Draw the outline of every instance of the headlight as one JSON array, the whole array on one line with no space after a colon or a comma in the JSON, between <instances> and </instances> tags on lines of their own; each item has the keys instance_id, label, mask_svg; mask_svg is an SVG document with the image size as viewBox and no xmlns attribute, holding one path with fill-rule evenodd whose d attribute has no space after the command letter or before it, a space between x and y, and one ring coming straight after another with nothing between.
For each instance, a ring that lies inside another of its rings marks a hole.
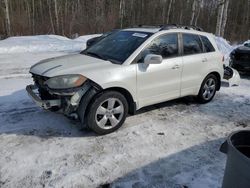
<instances>
[{"instance_id":1,"label":"headlight","mask_svg":"<svg viewBox=\"0 0 250 188\"><path fill-rule=\"evenodd\" d=\"M49 88L54 89L66 89L78 87L82 85L87 79L87 78L81 75L61 75L63 76L59 76L53 77L48 80L43 84L48 85Z\"/></svg>"}]
</instances>

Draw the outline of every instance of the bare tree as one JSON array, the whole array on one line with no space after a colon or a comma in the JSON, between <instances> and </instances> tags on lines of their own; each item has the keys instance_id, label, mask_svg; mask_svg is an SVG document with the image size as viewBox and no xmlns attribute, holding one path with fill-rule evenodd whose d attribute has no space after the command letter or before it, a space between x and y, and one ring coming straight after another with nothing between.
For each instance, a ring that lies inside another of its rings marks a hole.
<instances>
[{"instance_id":1,"label":"bare tree","mask_svg":"<svg viewBox=\"0 0 250 188\"><path fill-rule=\"evenodd\" d=\"M10 17L9 8L9 4L8 0L4 0L5 8L5 17L6 31L7 36L11 36L11 26Z\"/></svg>"},{"instance_id":2,"label":"bare tree","mask_svg":"<svg viewBox=\"0 0 250 188\"><path fill-rule=\"evenodd\" d=\"M218 9L217 21L216 28L216 35L220 36L224 36L225 29L227 21L228 13L229 0L223 0L219 2Z\"/></svg>"},{"instance_id":3,"label":"bare tree","mask_svg":"<svg viewBox=\"0 0 250 188\"><path fill-rule=\"evenodd\" d=\"M162 5L163 5L162 18L162 23L165 23L166 15L167 1L168 0L163 0Z\"/></svg>"},{"instance_id":4,"label":"bare tree","mask_svg":"<svg viewBox=\"0 0 250 188\"><path fill-rule=\"evenodd\" d=\"M32 34L36 33L35 32L35 0L32 0Z\"/></svg>"},{"instance_id":5,"label":"bare tree","mask_svg":"<svg viewBox=\"0 0 250 188\"><path fill-rule=\"evenodd\" d=\"M47 0L48 6L49 15L50 21L52 32L53 33L55 33L55 30L53 20L51 8L50 0Z\"/></svg>"},{"instance_id":6,"label":"bare tree","mask_svg":"<svg viewBox=\"0 0 250 188\"><path fill-rule=\"evenodd\" d=\"M99 32L104 32L119 27L123 28L138 24L148 24L155 25L159 24L172 23L188 25L197 25L209 32L216 32L217 35L225 36L225 38L235 41L250 39L250 0L239 0L235 1L225 0L160 0L156 1L144 0L0 0L0 35L3 36L54 33L73 37L75 33L84 34Z\"/></svg>"},{"instance_id":7,"label":"bare tree","mask_svg":"<svg viewBox=\"0 0 250 188\"><path fill-rule=\"evenodd\" d=\"M203 0L198 0L198 8L197 15L196 16L194 25L197 26L197 23L200 15L201 9L202 6L203 8Z\"/></svg>"},{"instance_id":8,"label":"bare tree","mask_svg":"<svg viewBox=\"0 0 250 188\"><path fill-rule=\"evenodd\" d=\"M250 0L248 0L248 4L247 13L247 20L246 18L247 27L248 29L247 28L248 32L248 40L250 37L250 28L249 30L250 26Z\"/></svg>"},{"instance_id":9,"label":"bare tree","mask_svg":"<svg viewBox=\"0 0 250 188\"><path fill-rule=\"evenodd\" d=\"M219 0L218 9L217 19L216 30L216 35L220 36L221 34L222 21L223 17L223 13L225 4L225 0L221 0L220 2Z\"/></svg>"},{"instance_id":10,"label":"bare tree","mask_svg":"<svg viewBox=\"0 0 250 188\"><path fill-rule=\"evenodd\" d=\"M56 26L56 31L59 32L59 20L58 9L58 5L57 0L54 0L54 6L55 12Z\"/></svg>"},{"instance_id":11,"label":"bare tree","mask_svg":"<svg viewBox=\"0 0 250 188\"><path fill-rule=\"evenodd\" d=\"M225 0L225 4L223 13L222 22L221 31L220 35L223 36L224 36L226 24L227 24L228 14L229 0Z\"/></svg>"},{"instance_id":12,"label":"bare tree","mask_svg":"<svg viewBox=\"0 0 250 188\"><path fill-rule=\"evenodd\" d=\"M171 10L172 8L173 0L170 0L169 3L168 11L167 16L166 23L169 23Z\"/></svg>"},{"instance_id":13,"label":"bare tree","mask_svg":"<svg viewBox=\"0 0 250 188\"><path fill-rule=\"evenodd\" d=\"M120 8L119 12L120 16L120 28L123 28L124 21L125 11L125 0L120 0Z\"/></svg>"},{"instance_id":14,"label":"bare tree","mask_svg":"<svg viewBox=\"0 0 250 188\"><path fill-rule=\"evenodd\" d=\"M195 16L197 4L197 0L193 0L192 9L192 15L191 16L190 25L193 25L194 23Z\"/></svg>"}]
</instances>

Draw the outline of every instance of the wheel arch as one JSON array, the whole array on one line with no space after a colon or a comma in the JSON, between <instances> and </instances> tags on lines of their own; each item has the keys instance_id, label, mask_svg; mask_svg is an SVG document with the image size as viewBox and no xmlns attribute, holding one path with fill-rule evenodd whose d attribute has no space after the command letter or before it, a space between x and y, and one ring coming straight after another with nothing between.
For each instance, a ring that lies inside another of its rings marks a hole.
<instances>
[{"instance_id":1,"label":"wheel arch","mask_svg":"<svg viewBox=\"0 0 250 188\"><path fill-rule=\"evenodd\" d=\"M221 77L219 73L215 71L214 71L210 73L205 77L207 77L209 75L215 75L218 80L218 82L216 90L219 91L221 87Z\"/></svg>"},{"instance_id":2,"label":"wheel arch","mask_svg":"<svg viewBox=\"0 0 250 188\"><path fill-rule=\"evenodd\" d=\"M128 103L129 109L129 114L133 115L134 114L136 113L136 103L133 98L133 97L130 92L126 89L121 87L109 87L111 88L107 88L101 91L101 92L108 91L115 91L121 93L126 99Z\"/></svg>"}]
</instances>

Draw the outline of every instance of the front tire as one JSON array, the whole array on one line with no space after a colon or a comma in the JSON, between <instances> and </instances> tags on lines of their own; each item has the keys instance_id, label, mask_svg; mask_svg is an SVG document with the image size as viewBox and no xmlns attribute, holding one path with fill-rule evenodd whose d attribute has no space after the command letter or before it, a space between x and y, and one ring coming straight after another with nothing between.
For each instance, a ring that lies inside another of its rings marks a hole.
<instances>
[{"instance_id":1,"label":"front tire","mask_svg":"<svg viewBox=\"0 0 250 188\"><path fill-rule=\"evenodd\" d=\"M214 97L215 96L218 85L219 84L218 81L217 77L213 74L211 74L207 76L202 83L199 93L197 97L198 98L198 102L202 103L203 104L210 102Z\"/></svg>"},{"instance_id":2,"label":"front tire","mask_svg":"<svg viewBox=\"0 0 250 188\"><path fill-rule=\"evenodd\" d=\"M94 131L96 133L102 135L107 134L113 132L118 129L122 126L125 120L128 113L128 104L126 99L121 93L114 91L106 91L99 94L95 97L94 98L88 107L87 114L86 118L88 127Z\"/></svg>"}]
</instances>

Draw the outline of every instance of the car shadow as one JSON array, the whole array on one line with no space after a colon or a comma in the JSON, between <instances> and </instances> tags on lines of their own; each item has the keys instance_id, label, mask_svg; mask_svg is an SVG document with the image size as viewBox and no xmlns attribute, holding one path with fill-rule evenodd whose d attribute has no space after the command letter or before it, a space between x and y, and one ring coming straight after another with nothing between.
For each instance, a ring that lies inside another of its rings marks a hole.
<instances>
[{"instance_id":1,"label":"car shadow","mask_svg":"<svg viewBox=\"0 0 250 188\"><path fill-rule=\"evenodd\" d=\"M86 137L97 136L92 132L83 128L79 122L66 118L65 116L59 113L54 112L46 111L35 105L35 103L29 97L24 89L13 93L11 95L1 96L0 99L0 134L14 134L21 135L36 136L44 138L59 137Z\"/></svg>"},{"instance_id":2,"label":"car shadow","mask_svg":"<svg viewBox=\"0 0 250 188\"><path fill-rule=\"evenodd\" d=\"M107 187L111 188L149 187L174 188L202 187L203 188L219 187L221 186L224 173L226 159L226 155L219 151L220 145L224 142L225 138L221 138L215 140L209 141L187 148L183 150L166 156L135 169L128 172L124 175L111 182L108 182L99 186L101 188ZM142 154L141 158L147 154ZM168 152L166 149L166 153ZM135 166L139 166L138 164Z\"/></svg>"}]
</instances>

